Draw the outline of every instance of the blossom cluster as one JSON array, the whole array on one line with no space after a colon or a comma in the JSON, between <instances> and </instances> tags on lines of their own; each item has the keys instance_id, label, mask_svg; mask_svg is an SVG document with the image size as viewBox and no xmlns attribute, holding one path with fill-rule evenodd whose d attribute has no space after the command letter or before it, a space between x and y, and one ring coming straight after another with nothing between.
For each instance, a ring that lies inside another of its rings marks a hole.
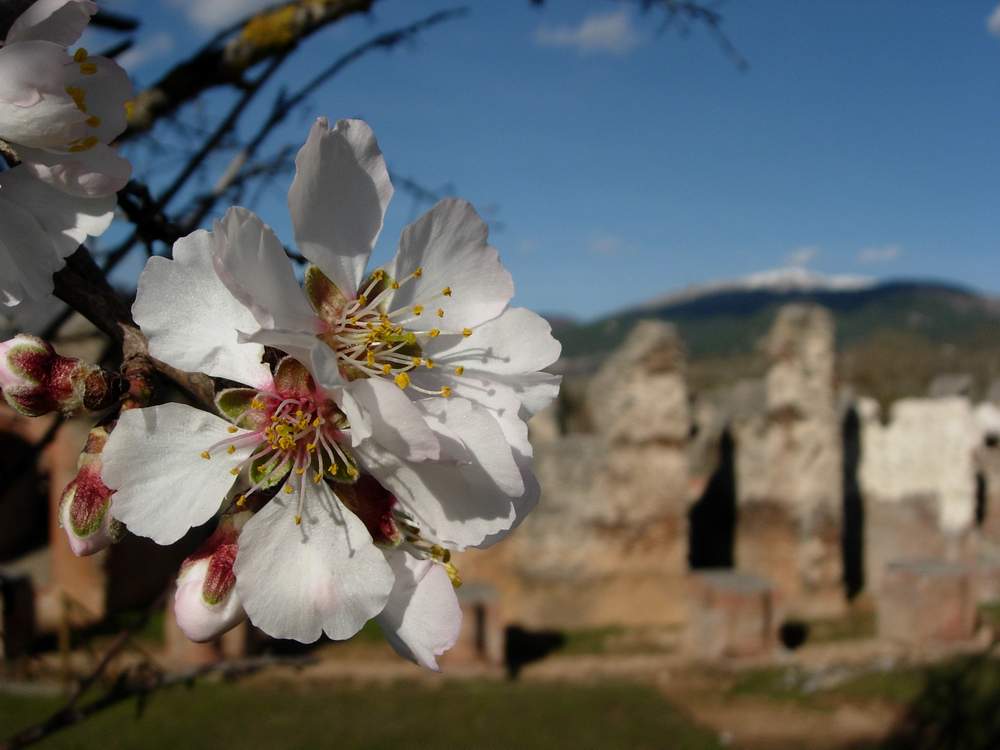
<instances>
[{"instance_id":1,"label":"blossom cluster","mask_svg":"<svg viewBox=\"0 0 1000 750\"><path fill-rule=\"evenodd\" d=\"M211 640L246 618L269 635L311 643L322 635L345 640L374 618L398 653L430 669L457 638L462 617L455 590L461 582L452 553L492 545L514 529L539 500L526 421L556 396L560 378L544 372L561 350L544 318L510 304L514 285L473 206L461 200L445 199L404 230L394 257L383 266L368 267L394 188L371 127L361 121L319 119L299 152L288 198L296 250L308 263L300 276L276 234L252 212L235 206L213 225L176 241L169 256L150 258L140 278L132 313L153 358L178 371L205 374L217 383L213 408L127 399L92 430L77 475L64 494L59 516L76 554L96 553L129 532L169 545L201 526L206 540L180 567L174 607L179 626L193 640ZM0 51L0 137L14 148L21 163L0 175L0 295L8 306L52 291L51 274L84 237L100 234L110 221L115 193L129 178L128 164L108 145L123 129L128 80L112 61L68 50L97 8L90 0L39 0L13 25ZM47 343L23 335L0 346L0 386L8 403L26 414L104 410L124 392L104 371L58 357Z\"/></svg>"},{"instance_id":2,"label":"blossom cluster","mask_svg":"<svg viewBox=\"0 0 1000 750\"><path fill-rule=\"evenodd\" d=\"M52 291L52 275L87 237L100 236L112 222L117 192L128 182L132 167L110 144L126 127L126 103L133 93L127 74L111 58L92 56L82 47L70 53L68 48L78 40L98 6L90 0L37 0L14 21L0 47L0 139L20 163L0 173L0 303L11 308L27 300L45 299Z\"/></svg>"}]
</instances>

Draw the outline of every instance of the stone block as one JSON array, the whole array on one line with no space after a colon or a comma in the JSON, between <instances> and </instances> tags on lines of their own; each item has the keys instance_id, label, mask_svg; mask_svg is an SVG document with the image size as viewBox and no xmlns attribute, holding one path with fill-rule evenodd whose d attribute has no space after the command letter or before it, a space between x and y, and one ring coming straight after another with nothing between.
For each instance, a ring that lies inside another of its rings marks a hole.
<instances>
[{"instance_id":1,"label":"stone block","mask_svg":"<svg viewBox=\"0 0 1000 750\"><path fill-rule=\"evenodd\" d=\"M728 657L752 656L766 654L773 648L776 623L774 593L772 585L760 577L732 570L707 570L691 574L690 608L685 640L686 650L696 658L712 660Z\"/></svg>"},{"instance_id":2,"label":"stone block","mask_svg":"<svg viewBox=\"0 0 1000 750\"><path fill-rule=\"evenodd\" d=\"M976 624L977 608L974 568L968 564L926 560L898 560L888 564L884 573L877 605L879 637L917 647L935 643L967 640L973 636Z\"/></svg>"}]
</instances>

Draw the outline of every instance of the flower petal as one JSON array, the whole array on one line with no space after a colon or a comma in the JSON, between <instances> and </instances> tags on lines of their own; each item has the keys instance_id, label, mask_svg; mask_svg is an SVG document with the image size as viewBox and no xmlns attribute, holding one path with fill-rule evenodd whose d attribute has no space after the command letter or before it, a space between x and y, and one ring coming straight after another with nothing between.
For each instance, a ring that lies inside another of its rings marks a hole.
<instances>
[{"instance_id":1,"label":"flower petal","mask_svg":"<svg viewBox=\"0 0 1000 750\"><path fill-rule=\"evenodd\" d=\"M402 508L414 517L426 537L438 542L460 548L482 545L485 539L497 540L513 525L517 517L515 500L500 487L492 475L512 456L512 450L501 430L485 428L480 419L495 419L487 410L471 407L465 420L448 421L430 418L427 423L435 432L441 445L441 461L407 462L379 445L375 440L367 440L354 449L362 466L396 497ZM427 402L416 403L422 410L427 408Z\"/></svg>"},{"instance_id":2,"label":"flower petal","mask_svg":"<svg viewBox=\"0 0 1000 750\"><path fill-rule=\"evenodd\" d=\"M412 373L411 378L415 385L430 391L439 391L446 386L456 395L472 400L503 415L509 410L527 417L546 406L558 393L559 377L537 371L558 359L562 346L551 334L551 327L545 319L524 308L510 308L498 317L473 329L470 336L444 335L428 340L423 347L424 355L434 361L436 366L432 369L423 368Z\"/></svg>"},{"instance_id":3,"label":"flower petal","mask_svg":"<svg viewBox=\"0 0 1000 750\"><path fill-rule=\"evenodd\" d=\"M69 195L48 185L37 179L24 167L16 167L0 174L0 193L30 212L48 233L60 258L68 257L89 237L101 236L110 225L114 217L116 197L112 195L90 198Z\"/></svg>"},{"instance_id":4,"label":"flower petal","mask_svg":"<svg viewBox=\"0 0 1000 750\"><path fill-rule=\"evenodd\" d=\"M174 243L173 260L157 257L150 258L140 278L133 313L135 320L149 340L150 355L177 368L229 379L253 387L263 387L271 381L270 370L261 360L265 348L259 343L240 343L239 331L256 330L257 324L251 312L231 294L217 276L212 263L214 240L210 232L199 230Z\"/></svg>"},{"instance_id":5,"label":"flower petal","mask_svg":"<svg viewBox=\"0 0 1000 750\"><path fill-rule=\"evenodd\" d=\"M361 418L369 431L372 439L391 452L406 460L415 461L433 460L438 458L440 449L435 434L427 424L422 413L397 385L378 377L352 381L345 389L353 398L362 413Z\"/></svg>"},{"instance_id":6,"label":"flower petal","mask_svg":"<svg viewBox=\"0 0 1000 750\"><path fill-rule=\"evenodd\" d=\"M434 320L441 330L456 332L477 326L501 314L513 295L513 284L510 274L501 264L496 249L487 244L487 227L469 203L455 199L444 199L414 223L404 229L397 254L387 270L401 285L389 303L390 309L395 310L421 304L429 310L441 310L443 316Z\"/></svg>"},{"instance_id":7,"label":"flower petal","mask_svg":"<svg viewBox=\"0 0 1000 750\"><path fill-rule=\"evenodd\" d=\"M30 40L43 40L56 43L64 47L74 44L81 35L98 8L97 3L90 0L36 0L15 20L7 34L5 44Z\"/></svg>"},{"instance_id":8,"label":"flower petal","mask_svg":"<svg viewBox=\"0 0 1000 750\"><path fill-rule=\"evenodd\" d=\"M34 216L23 207L8 198L9 191L0 190L0 213L4 217L0 224L0 300L6 306L13 306L26 300L43 298L53 290L52 274L63 265L49 236Z\"/></svg>"},{"instance_id":9,"label":"flower petal","mask_svg":"<svg viewBox=\"0 0 1000 750\"><path fill-rule=\"evenodd\" d=\"M251 311L262 329L288 329L312 334L316 326L316 318L294 275L292 267L281 243L270 228L249 210L239 207L229 209L222 220L216 222L213 233L215 240L214 266L217 274L235 298ZM312 335L312 343L317 343Z\"/></svg>"},{"instance_id":10,"label":"flower petal","mask_svg":"<svg viewBox=\"0 0 1000 750\"><path fill-rule=\"evenodd\" d=\"M437 398L424 400L420 404L432 427L440 433L453 438L447 445L451 446L460 445L463 450L449 457L456 461L471 462L479 466L508 497L519 497L524 491L524 485L509 443L497 419L490 411L462 398Z\"/></svg>"},{"instance_id":11,"label":"flower petal","mask_svg":"<svg viewBox=\"0 0 1000 750\"><path fill-rule=\"evenodd\" d=\"M86 114L79 110L65 89L67 84L65 65L70 59L63 48L50 42L30 41L0 48L0 136L9 141L33 147L62 147L70 141L86 134Z\"/></svg>"},{"instance_id":12,"label":"flower petal","mask_svg":"<svg viewBox=\"0 0 1000 750\"><path fill-rule=\"evenodd\" d=\"M393 551L386 555L395 575L395 583L384 610L376 619L391 646L402 656L428 669L439 670L436 658L455 645L461 630L462 614L454 588L444 568L428 560L420 560L402 551Z\"/></svg>"},{"instance_id":13,"label":"flower petal","mask_svg":"<svg viewBox=\"0 0 1000 750\"><path fill-rule=\"evenodd\" d=\"M245 431L229 434L230 423L207 412L183 404L169 403L161 406L124 411L104 448L102 477L107 486L116 491L112 499L111 513L134 533L151 538L159 544L170 544L181 538L190 528L207 522L219 508L234 482L230 470L239 466L250 456L255 445L252 441L244 441L231 455L224 450L215 451L207 461L200 454L218 442L251 433Z\"/></svg>"},{"instance_id":14,"label":"flower petal","mask_svg":"<svg viewBox=\"0 0 1000 750\"><path fill-rule=\"evenodd\" d=\"M306 142L296 157L296 175L289 192L288 200L297 244L301 253L324 272L349 299L355 297L368 258L382 228L384 215L393 191L385 163L373 133L367 124L359 120L340 120L331 131L325 118L319 118L313 126Z\"/></svg>"},{"instance_id":15,"label":"flower petal","mask_svg":"<svg viewBox=\"0 0 1000 750\"><path fill-rule=\"evenodd\" d=\"M130 178L132 169L130 161L119 155L116 149L99 142L88 150L71 154L21 147L18 151L23 163L38 179L54 186L65 192L81 197L93 197L112 196L125 186Z\"/></svg>"},{"instance_id":16,"label":"flower petal","mask_svg":"<svg viewBox=\"0 0 1000 750\"><path fill-rule=\"evenodd\" d=\"M393 584L392 572L383 555L373 544L365 525L335 498L327 485L304 481L305 511L300 525L294 524L295 500L281 492L250 520L242 530L235 568L237 579L236 588L252 623L273 637L288 638L305 643L313 642L323 633L334 639L348 639L384 608Z\"/></svg>"}]
</instances>

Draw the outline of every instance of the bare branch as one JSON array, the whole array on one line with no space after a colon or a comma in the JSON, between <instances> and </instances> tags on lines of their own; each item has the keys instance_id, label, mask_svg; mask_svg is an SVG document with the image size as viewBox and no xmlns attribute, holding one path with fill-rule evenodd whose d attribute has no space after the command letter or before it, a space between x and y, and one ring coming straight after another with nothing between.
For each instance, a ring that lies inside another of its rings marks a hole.
<instances>
[{"instance_id":1,"label":"bare branch","mask_svg":"<svg viewBox=\"0 0 1000 750\"><path fill-rule=\"evenodd\" d=\"M241 85L246 72L259 63L272 58L289 54L305 39L320 29L350 15L368 12L376 0L295 0L250 17L242 26L239 34L224 44L217 38L191 58L177 65L154 85L137 95L129 120L129 128L118 140L123 141L149 129L158 120L209 89L223 85Z\"/></svg>"}]
</instances>

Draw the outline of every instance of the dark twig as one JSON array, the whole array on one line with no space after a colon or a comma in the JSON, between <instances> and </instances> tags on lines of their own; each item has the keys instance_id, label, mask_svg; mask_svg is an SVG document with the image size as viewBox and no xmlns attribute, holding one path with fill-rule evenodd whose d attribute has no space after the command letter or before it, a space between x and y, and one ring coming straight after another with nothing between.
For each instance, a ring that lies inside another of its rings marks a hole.
<instances>
[{"instance_id":1,"label":"dark twig","mask_svg":"<svg viewBox=\"0 0 1000 750\"><path fill-rule=\"evenodd\" d=\"M212 191L195 204L193 212L185 218L184 225L189 230L198 227L225 192L278 124L285 120L294 108L298 106L317 90L344 69L375 49L390 49L404 41L411 39L424 30L445 21L462 16L467 12L467 8L456 8L437 12L406 26L380 34L346 52L321 71L290 96L279 95L272 106L271 112L248 143L235 155L223 176Z\"/></svg>"}]
</instances>

